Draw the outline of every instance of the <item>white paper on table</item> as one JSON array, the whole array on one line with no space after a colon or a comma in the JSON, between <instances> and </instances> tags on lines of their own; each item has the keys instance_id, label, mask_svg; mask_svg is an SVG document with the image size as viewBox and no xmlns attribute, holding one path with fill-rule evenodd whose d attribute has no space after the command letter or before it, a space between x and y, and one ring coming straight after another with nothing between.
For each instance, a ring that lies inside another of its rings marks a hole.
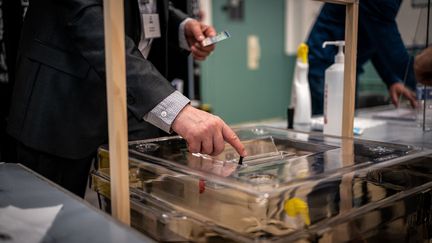
<instances>
[{"instance_id":1,"label":"white paper on table","mask_svg":"<svg viewBox=\"0 0 432 243\"><path fill-rule=\"evenodd\" d=\"M389 119L399 120L408 121L414 121L417 119L417 115L416 110L408 108L399 108L397 109L387 110L378 112L373 115L374 118Z\"/></svg>"},{"instance_id":2,"label":"white paper on table","mask_svg":"<svg viewBox=\"0 0 432 243\"><path fill-rule=\"evenodd\" d=\"M381 120L377 120L368 118L356 117L354 119L354 135L361 135L365 129L366 129L386 124L388 122ZM323 117L315 117L317 118L312 118L311 128L312 130L323 131L324 121Z\"/></svg>"},{"instance_id":3,"label":"white paper on table","mask_svg":"<svg viewBox=\"0 0 432 243\"><path fill-rule=\"evenodd\" d=\"M23 209L12 206L8 206L4 208L0 208L0 242L15 243L39 243L43 238L52 224L56 216L62 207L64 205L60 204L60 205L50 207L38 208Z\"/></svg>"}]
</instances>

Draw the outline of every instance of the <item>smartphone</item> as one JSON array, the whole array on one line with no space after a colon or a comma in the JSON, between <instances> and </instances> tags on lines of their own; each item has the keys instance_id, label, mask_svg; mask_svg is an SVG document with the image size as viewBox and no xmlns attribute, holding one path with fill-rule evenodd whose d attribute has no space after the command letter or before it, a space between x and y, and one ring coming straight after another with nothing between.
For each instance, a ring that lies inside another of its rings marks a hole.
<instances>
[{"instance_id":1,"label":"smartphone","mask_svg":"<svg viewBox=\"0 0 432 243\"><path fill-rule=\"evenodd\" d=\"M208 37L206 38L201 42L204 47L209 45L214 44L223 40L225 40L232 36L227 32L229 31L223 31L212 37Z\"/></svg>"}]
</instances>

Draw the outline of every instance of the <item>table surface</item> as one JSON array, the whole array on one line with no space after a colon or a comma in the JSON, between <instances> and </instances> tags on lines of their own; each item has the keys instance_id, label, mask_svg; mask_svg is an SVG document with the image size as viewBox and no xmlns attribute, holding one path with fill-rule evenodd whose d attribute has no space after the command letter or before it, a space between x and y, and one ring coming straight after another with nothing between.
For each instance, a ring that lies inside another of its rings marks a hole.
<instances>
[{"instance_id":1,"label":"table surface","mask_svg":"<svg viewBox=\"0 0 432 243\"><path fill-rule=\"evenodd\" d=\"M355 136L355 138L360 139L408 145L432 149L432 131L423 132L420 126L418 126L417 122L412 120L382 119L375 118L376 114L383 111L388 111L395 108L392 106L382 106L378 107L361 109L356 112L356 117L367 118L378 121L384 121L384 124L364 129L363 135ZM233 127L237 127L247 125L261 125L280 128L287 128L287 123L286 119L271 119L257 122L239 124ZM293 130L304 132L323 133L319 131L311 131L310 126L305 126L301 127L297 127Z\"/></svg>"},{"instance_id":2,"label":"table surface","mask_svg":"<svg viewBox=\"0 0 432 243\"><path fill-rule=\"evenodd\" d=\"M43 242L117 242L155 242L155 241L127 226L123 225L106 214L95 208L83 200L75 196L54 184L46 180L19 164L14 164L0 163L0 207L11 205L22 208L30 208L45 207L63 204L63 207L57 216L52 227L48 230ZM417 125L416 121L398 120L386 120L385 124L365 129L364 134L355 138L377 141L410 145L432 149L432 132L423 132ZM377 107L379 108L365 109L357 112L357 117L369 118L374 119L374 114L381 111L390 109L390 107ZM280 119L276 120L265 121L246 124L249 125L263 125L286 128L286 120Z\"/></svg>"},{"instance_id":3,"label":"table surface","mask_svg":"<svg viewBox=\"0 0 432 243\"><path fill-rule=\"evenodd\" d=\"M115 220L108 215L95 208L83 200L68 192L48 181L19 164L0 163L0 207L4 207L11 205L21 208L33 208L53 206L63 204L62 208L55 219L53 226L49 229L42 242L46 243L51 242L60 242L64 243L75 242L110 243L127 242L131 243L140 242L156 242L131 228L124 225Z\"/></svg>"},{"instance_id":4,"label":"table surface","mask_svg":"<svg viewBox=\"0 0 432 243\"><path fill-rule=\"evenodd\" d=\"M386 119L386 124L381 125L371 128L365 129L364 134L357 138L377 141L394 143L417 146L432 149L432 131L423 132L421 127L419 127L416 121L390 119ZM377 120L374 116L377 112L388 110L393 108L392 107L384 106L385 107L380 107L365 109L358 112L358 117L369 118Z\"/></svg>"}]
</instances>

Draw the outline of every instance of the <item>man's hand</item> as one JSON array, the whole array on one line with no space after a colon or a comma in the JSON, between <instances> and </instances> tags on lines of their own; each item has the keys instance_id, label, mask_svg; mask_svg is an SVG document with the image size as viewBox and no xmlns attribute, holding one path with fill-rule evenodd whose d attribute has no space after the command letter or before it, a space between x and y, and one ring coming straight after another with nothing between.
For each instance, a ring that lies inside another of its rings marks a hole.
<instances>
[{"instance_id":1,"label":"man's hand","mask_svg":"<svg viewBox=\"0 0 432 243\"><path fill-rule=\"evenodd\" d=\"M414 69L417 81L422 83L426 85L432 85L432 47L430 47L422 52L417 56L416 56L414 64Z\"/></svg>"},{"instance_id":2,"label":"man's hand","mask_svg":"<svg viewBox=\"0 0 432 243\"><path fill-rule=\"evenodd\" d=\"M395 83L390 87L389 92L393 104L394 104L397 108L399 104L399 97L402 96L409 100L410 103L413 108L416 108L417 106L416 96L415 93L405 86L404 84L400 83Z\"/></svg>"},{"instance_id":3,"label":"man's hand","mask_svg":"<svg viewBox=\"0 0 432 243\"><path fill-rule=\"evenodd\" d=\"M205 60L207 56L209 56L214 49L215 49L215 45L212 45L204 47L200 43L207 37L211 37L216 35L216 31L213 27L205 25L195 20L188 20L185 25L185 36L191 50L193 57L198 60Z\"/></svg>"},{"instance_id":4,"label":"man's hand","mask_svg":"<svg viewBox=\"0 0 432 243\"><path fill-rule=\"evenodd\" d=\"M244 147L235 133L227 126L223 120L216 116L192 107L191 105L187 105L177 116L172 125L172 129L186 140L188 144L188 148L191 153L201 153L214 156L220 154L224 149L225 145L224 141L225 141L232 145L235 150L239 153L239 155L244 157L247 155Z\"/></svg>"}]
</instances>

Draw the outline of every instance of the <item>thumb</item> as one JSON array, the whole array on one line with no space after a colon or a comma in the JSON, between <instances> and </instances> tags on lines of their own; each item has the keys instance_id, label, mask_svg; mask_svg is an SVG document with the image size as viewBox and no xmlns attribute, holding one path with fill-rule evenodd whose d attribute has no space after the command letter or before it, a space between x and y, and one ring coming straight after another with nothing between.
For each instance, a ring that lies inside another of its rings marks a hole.
<instances>
[{"instance_id":1,"label":"thumb","mask_svg":"<svg viewBox=\"0 0 432 243\"><path fill-rule=\"evenodd\" d=\"M191 29L189 30L191 31L193 36L196 40L200 42L205 39L203 31L199 22L195 21L192 22L190 26Z\"/></svg>"}]
</instances>

